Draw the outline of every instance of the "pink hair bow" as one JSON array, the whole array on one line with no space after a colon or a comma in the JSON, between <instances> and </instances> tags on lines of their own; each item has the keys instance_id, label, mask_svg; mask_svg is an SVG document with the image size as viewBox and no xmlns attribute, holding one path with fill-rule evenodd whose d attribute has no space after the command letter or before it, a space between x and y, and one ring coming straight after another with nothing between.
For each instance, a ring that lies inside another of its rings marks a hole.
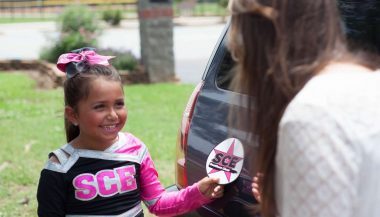
<instances>
[{"instance_id":1,"label":"pink hair bow","mask_svg":"<svg viewBox=\"0 0 380 217\"><path fill-rule=\"evenodd\" d=\"M97 54L94 50L85 49L75 50L80 52L75 53L74 50L74 52L62 54L58 59L57 63L57 67L60 71L65 72L66 72L66 65L71 62L76 63L86 62L91 65L94 64L106 65L106 66L110 65L108 61L110 59L114 58L114 56L104 56Z\"/></svg>"}]
</instances>

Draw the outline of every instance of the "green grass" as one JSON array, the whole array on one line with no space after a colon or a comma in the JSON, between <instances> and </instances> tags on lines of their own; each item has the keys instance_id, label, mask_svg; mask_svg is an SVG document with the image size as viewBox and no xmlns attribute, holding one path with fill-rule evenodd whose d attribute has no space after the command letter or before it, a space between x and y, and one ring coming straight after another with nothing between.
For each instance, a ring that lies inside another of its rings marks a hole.
<instances>
[{"instance_id":1,"label":"green grass","mask_svg":"<svg viewBox=\"0 0 380 217\"><path fill-rule=\"evenodd\" d=\"M205 2L199 3L195 4L193 8L185 9L186 8L181 8L181 3L174 3L173 6L175 16L180 16L184 14L186 16L190 16L188 15L195 16L225 16L227 13L227 8L222 7L222 6L217 3L213 2Z\"/></svg>"},{"instance_id":2,"label":"green grass","mask_svg":"<svg viewBox=\"0 0 380 217\"><path fill-rule=\"evenodd\" d=\"M63 94L61 88L50 90L40 90L35 88L35 82L23 73L0 73L0 143L2 150L0 154L0 217L17 216L36 216L36 209L37 205L35 197L39 174L47 158L48 153L65 143L65 139L63 123ZM141 139L148 147L157 168L162 184L166 186L174 182L174 169L175 147L177 132L184 107L194 86L190 85L170 84L154 84L150 85L131 85L125 87L125 92L128 111L128 119L125 129Z\"/></svg>"},{"instance_id":3,"label":"green grass","mask_svg":"<svg viewBox=\"0 0 380 217\"><path fill-rule=\"evenodd\" d=\"M44 22L55 21L55 18L50 17L46 18L42 17L7 17L1 17L0 20L0 24L17 23L22 23L39 22Z\"/></svg>"},{"instance_id":4,"label":"green grass","mask_svg":"<svg viewBox=\"0 0 380 217\"><path fill-rule=\"evenodd\" d=\"M26 13L20 12L14 12L14 14L10 14L8 10L5 16L0 14L0 24L15 23L39 22L50 21L56 21L59 13L47 12L30 12ZM198 2L190 12L191 16L225 16L227 13L227 9L221 6L215 2ZM100 19L102 11L106 10L110 8L116 9L118 8L123 11L123 19L132 19L137 18L137 5L132 5L128 6L110 7L104 6L100 6L95 13ZM187 16L189 15L189 11L181 11L180 7L178 3L173 3L173 9L176 16L181 16L181 14Z\"/></svg>"},{"instance_id":5,"label":"green grass","mask_svg":"<svg viewBox=\"0 0 380 217\"><path fill-rule=\"evenodd\" d=\"M219 5L220 4L214 3L204 3L200 4L198 3L195 7L193 13L194 16L218 16L225 15L227 12L227 8L224 8Z\"/></svg>"}]
</instances>

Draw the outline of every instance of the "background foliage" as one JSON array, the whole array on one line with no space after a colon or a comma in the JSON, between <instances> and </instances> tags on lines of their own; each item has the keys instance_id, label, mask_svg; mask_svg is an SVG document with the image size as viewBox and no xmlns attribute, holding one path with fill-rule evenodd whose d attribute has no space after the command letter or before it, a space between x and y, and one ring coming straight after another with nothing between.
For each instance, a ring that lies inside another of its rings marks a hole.
<instances>
[{"instance_id":1,"label":"background foliage","mask_svg":"<svg viewBox=\"0 0 380 217\"><path fill-rule=\"evenodd\" d=\"M123 17L122 10L118 9L107 9L102 12L102 19L106 22L113 26L119 26L121 21Z\"/></svg>"},{"instance_id":2,"label":"background foliage","mask_svg":"<svg viewBox=\"0 0 380 217\"><path fill-rule=\"evenodd\" d=\"M93 47L97 48L97 39L102 31L100 20L97 18L97 14L87 6L81 5L73 5L66 8L57 21L60 31L58 40L56 40L54 44L42 50L40 54L40 58L49 62L55 63L61 54L83 47ZM117 57L111 61L115 68L119 70L135 71L139 64L139 60L137 58L132 52L112 49L102 48L104 49L97 49L97 52L103 55L109 55ZM122 18L121 10L115 9L109 9L104 11L103 18L112 25L119 25Z\"/></svg>"},{"instance_id":3,"label":"background foliage","mask_svg":"<svg viewBox=\"0 0 380 217\"><path fill-rule=\"evenodd\" d=\"M88 6L80 5L73 5L67 7L59 17L57 23L59 27L60 31L58 40L51 46L44 49L40 55L40 58L49 62L55 63L60 55L67 52L83 47L97 47L97 38L100 33L101 29L99 25L99 19L95 16Z\"/></svg>"}]
</instances>

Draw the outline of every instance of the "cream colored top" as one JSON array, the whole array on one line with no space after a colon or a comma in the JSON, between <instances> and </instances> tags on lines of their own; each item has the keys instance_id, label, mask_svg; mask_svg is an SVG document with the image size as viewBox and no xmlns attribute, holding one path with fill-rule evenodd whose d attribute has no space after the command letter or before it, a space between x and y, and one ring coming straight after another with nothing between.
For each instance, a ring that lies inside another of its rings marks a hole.
<instances>
[{"instance_id":1,"label":"cream colored top","mask_svg":"<svg viewBox=\"0 0 380 217\"><path fill-rule=\"evenodd\" d=\"M278 136L279 136L276 160L276 200L280 217L380 217L380 71L373 73L364 72L359 68L336 65L328 68L326 72L311 79L288 106L280 123Z\"/></svg>"}]
</instances>

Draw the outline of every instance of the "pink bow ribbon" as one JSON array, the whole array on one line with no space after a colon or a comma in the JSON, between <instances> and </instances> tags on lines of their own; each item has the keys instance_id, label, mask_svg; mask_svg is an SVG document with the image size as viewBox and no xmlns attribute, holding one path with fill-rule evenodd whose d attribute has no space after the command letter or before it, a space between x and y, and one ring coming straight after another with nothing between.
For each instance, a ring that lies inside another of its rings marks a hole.
<instances>
[{"instance_id":1,"label":"pink bow ribbon","mask_svg":"<svg viewBox=\"0 0 380 217\"><path fill-rule=\"evenodd\" d=\"M91 50L87 50L79 53L68 53L60 55L57 62L57 67L60 71L65 72L66 72L66 64L70 63L71 62L81 62L85 60L90 64L95 64L106 65L106 66L110 65L108 61L110 59L114 58L114 56L106 56L98 55L95 51Z\"/></svg>"}]
</instances>

